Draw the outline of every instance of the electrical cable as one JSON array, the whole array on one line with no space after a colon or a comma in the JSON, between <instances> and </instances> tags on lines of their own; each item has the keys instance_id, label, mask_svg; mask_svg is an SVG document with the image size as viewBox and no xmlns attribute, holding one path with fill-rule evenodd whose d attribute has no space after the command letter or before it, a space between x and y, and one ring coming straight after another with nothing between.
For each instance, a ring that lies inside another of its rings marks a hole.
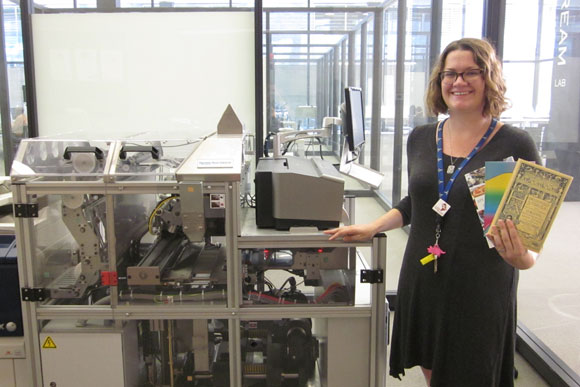
<instances>
[{"instance_id":1,"label":"electrical cable","mask_svg":"<svg viewBox=\"0 0 580 387\"><path fill-rule=\"evenodd\" d=\"M284 290L284 286L288 283L290 282L291 284L291 288L295 288L296 286L295 278L293 277L288 277L284 282L278 289L276 293L277 296L279 296L280 292L282 292ZM293 285L292 283L293 280Z\"/></svg>"},{"instance_id":2,"label":"electrical cable","mask_svg":"<svg viewBox=\"0 0 580 387\"><path fill-rule=\"evenodd\" d=\"M339 283L337 283L335 282L328 287L323 294L316 298L315 303L319 303L339 288L340 288L343 286Z\"/></svg>"},{"instance_id":3,"label":"electrical cable","mask_svg":"<svg viewBox=\"0 0 580 387\"><path fill-rule=\"evenodd\" d=\"M268 286L269 290L269 291L273 291L277 289L276 288L272 282L264 276L264 283Z\"/></svg>"},{"instance_id":4,"label":"electrical cable","mask_svg":"<svg viewBox=\"0 0 580 387\"><path fill-rule=\"evenodd\" d=\"M359 151L356 150L352 152L353 156L353 158L352 159L347 161L346 164L351 163L355 161L359 158Z\"/></svg>"},{"instance_id":5,"label":"electrical cable","mask_svg":"<svg viewBox=\"0 0 580 387\"><path fill-rule=\"evenodd\" d=\"M294 302L291 302L283 299L279 297L275 297L264 293L253 291L248 292L248 296L252 295L256 296L258 300L264 299L264 301L268 301L272 303L285 304L294 304ZM251 300L251 297L248 298Z\"/></svg>"},{"instance_id":6,"label":"electrical cable","mask_svg":"<svg viewBox=\"0 0 580 387\"><path fill-rule=\"evenodd\" d=\"M323 161L324 160L322 148L322 142L320 138L318 137L315 138L318 140L319 144L319 149L320 157Z\"/></svg>"},{"instance_id":7,"label":"electrical cable","mask_svg":"<svg viewBox=\"0 0 580 387\"><path fill-rule=\"evenodd\" d=\"M158 203L152 212L149 217L148 224L148 230L150 234L155 235L153 232L152 228L154 219L156 214L158 210L162 207L168 202L174 199L180 197L177 195L171 195Z\"/></svg>"}]
</instances>

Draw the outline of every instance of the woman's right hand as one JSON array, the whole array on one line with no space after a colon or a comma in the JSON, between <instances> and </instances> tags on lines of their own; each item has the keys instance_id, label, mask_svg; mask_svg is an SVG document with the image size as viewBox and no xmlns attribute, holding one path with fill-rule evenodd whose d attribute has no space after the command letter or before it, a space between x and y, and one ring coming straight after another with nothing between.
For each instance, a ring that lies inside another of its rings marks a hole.
<instances>
[{"instance_id":1,"label":"woman's right hand","mask_svg":"<svg viewBox=\"0 0 580 387\"><path fill-rule=\"evenodd\" d=\"M344 242L360 241L364 241L372 239L376 232L375 228L370 224L364 224L360 225L353 225L340 227L324 231L325 234L331 235L329 240L333 240L342 238Z\"/></svg>"}]
</instances>

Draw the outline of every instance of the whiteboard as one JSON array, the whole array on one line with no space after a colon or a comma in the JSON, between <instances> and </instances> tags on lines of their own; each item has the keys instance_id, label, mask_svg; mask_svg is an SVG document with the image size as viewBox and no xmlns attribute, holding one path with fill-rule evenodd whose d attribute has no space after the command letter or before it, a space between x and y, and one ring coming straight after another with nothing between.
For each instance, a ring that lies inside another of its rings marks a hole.
<instances>
[{"instance_id":1,"label":"whiteboard","mask_svg":"<svg viewBox=\"0 0 580 387\"><path fill-rule=\"evenodd\" d=\"M164 12L153 13L33 14L32 18L39 135L91 139L114 139L127 137L164 138L196 138L216 130L219 119L230 103L248 132L254 132L255 122L254 16L252 12Z\"/></svg>"}]
</instances>

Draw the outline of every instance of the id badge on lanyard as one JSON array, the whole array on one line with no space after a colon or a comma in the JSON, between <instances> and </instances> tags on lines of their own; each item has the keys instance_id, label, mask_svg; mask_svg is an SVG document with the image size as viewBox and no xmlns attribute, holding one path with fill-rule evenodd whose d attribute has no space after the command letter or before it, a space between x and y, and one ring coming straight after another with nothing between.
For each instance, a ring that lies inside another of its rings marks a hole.
<instances>
[{"instance_id":1,"label":"id badge on lanyard","mask_svg":"<svg viewBox=\"0 0 580 387\"><path fill-rule=\"evenodd\" d=\"M437 131L437 165L439 198L432 208L437 213L437 219L435 233L435 243L427 248L427 252L430 253L419 261L424 265L432 261L434 262L434 272L437 273L437 261L445 253L438 244L441 233L441 226L443 218L451 208L447 201L449 193L457 177L465 166L474 156L485 143L493 131L497 124L497 119L492 119L489 127L477 144L469 154L458 167L453 170L453 173L446 185L444 181L443 158L443 138L442 133L444 124L447 118L438 124Z\"/></svg>"}]
</instances>

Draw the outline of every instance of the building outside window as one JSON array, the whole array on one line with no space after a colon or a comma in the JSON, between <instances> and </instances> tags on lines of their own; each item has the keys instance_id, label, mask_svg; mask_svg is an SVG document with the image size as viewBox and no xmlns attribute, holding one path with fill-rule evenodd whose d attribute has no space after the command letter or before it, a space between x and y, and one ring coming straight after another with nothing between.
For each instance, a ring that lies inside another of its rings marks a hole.
<instances>
[{"instance_id":1,"label":"building outside window","mask_svg":"<svg viewBox=\"0 0 580 387\"><path fill-rule=\"evenodd\" d=\"M580 0L508 0L506 6L506 17L504 41L504 72L512 107L504 113L502 120L518 126L529 132L535 141L546 166L574 176L574 181L560 210L536 266L520 275L518 319L576 373L580 373L580 273L577 263L577 252L580 246L577 234L577 219L580 214Z\"/></svg>"}]
</instances>

